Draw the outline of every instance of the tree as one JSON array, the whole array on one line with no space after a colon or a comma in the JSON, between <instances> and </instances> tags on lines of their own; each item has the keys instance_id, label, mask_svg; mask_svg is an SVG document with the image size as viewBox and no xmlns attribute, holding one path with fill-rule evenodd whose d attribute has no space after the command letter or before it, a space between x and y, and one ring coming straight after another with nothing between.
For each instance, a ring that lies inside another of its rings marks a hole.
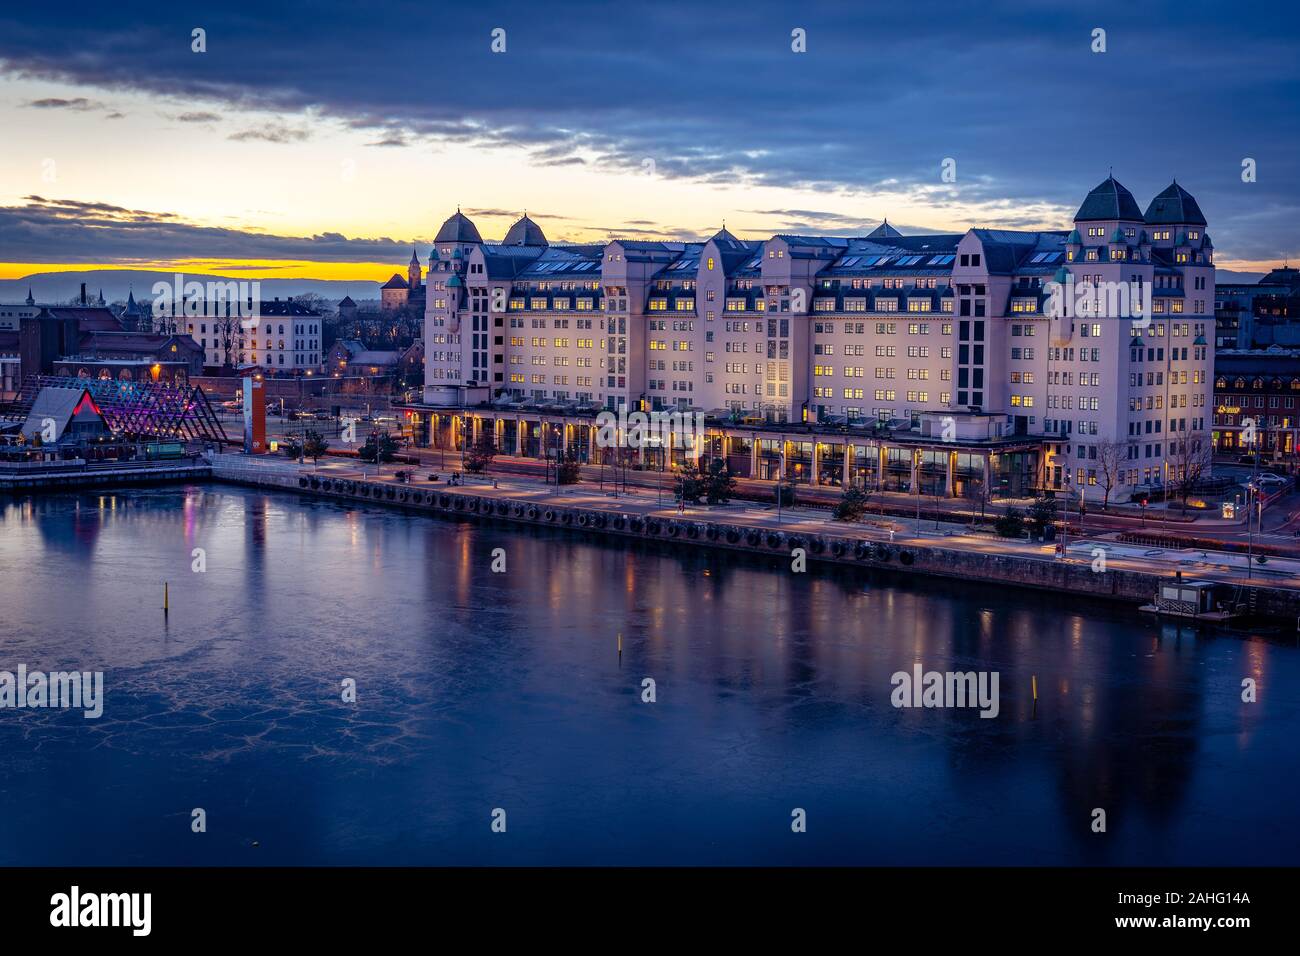
<instances>
[{"instance_id":1,"label":"tree","mask_svg":"<svg viewBox=\"0 0 1300 956\"><path fill-rule=\"evenodd\" d=\"M564 484L574 484L579 482L581 477L580 465L574 448L570 447L557 464L557 476L556 481L557 485Z\"/></svg>"},{"instance_id":2,"label":"tree","mask_svg":"<svg viewBox=\"0 0 1300 956\"><path fill-rule=\"evenodd\" d=\"M704 491L704 484L696 466L693 462L682 466L677 472L674 478L674 495L677 500L693 504L698 504L701 495Z\"/></svg>"},{"instance_id":3,"label":"tree","mask_svg":"<svg viewBox=\"0 0 1300 956\"><path fill-rule=\"evenodd\" d=\"M389 434L387 430L372 432L368 437L366 442L358 451L358 457L365 462L374 462L376 458L377 447L381 463L391 462L395 460L399 446L397 440Z\"/></svg>"},{"instance_id":4,"label":"tree","mask_svg":"<svg viewBox=\"0 0 1300 956\"><path fill-rule=\"evenodd\" d=\"M1212 458L1212 447L1204 433L1196 432L1170 442L1169 457L1171 461L1172 470L1170 483L1186 509L1188 499L1210 466Z\"/></svg>"},{"instance_id":5,"label":"tree","mask_svg":"<svg viewBox=\"0 0 1300 956\"><path fill-rule=\"evenodd\" d=\"M1104 441L1098 447L1098 460L1100 479L1104 494L1103 501L1103 511L1107 510L1110 496L1113 490L1121 481L1123 474L1123 464L1127 459L1129 443L1120 441Z\"/></svg>"},{"instance_id":6,"label":"tree","mask_svg":"<svg viewBox=\"0 0 1300 956\"><path fill-rule=\"evenodd\" d=\"M985 509L988 497L986 484L981 480L972 478L963 481L963 498L972 504L972 528L975 524L974 505L978 504L980 509L979 520L983 522L985 514Z\"/></svg>"},{"instance_id":7,"label":"tree","mask_svg":"<svg viewBox=\"0 0 1300 956\"><path fill-rule=\"evenodd\" d=\"M322 317L334 313L334 307L332 303L319 294L310 292L299 294L293 297L293 301L296 305L300 305L307 309L318 312Z\"/></svg>"},{"instance_id":8,"label":"tree","mask_svg":"<svg viewBox=\"0 0 1300 956\"><path fill-rule=\"evenodd\" d=\"M466 469L475 473L481 473L491 464L497 451L494 438L490 432L484 431L473 445L466 453L465 464Z\"/></svg>"},{"instance_id":9,"label":"tree","mask_svg":"<svg viewBox=\"0 0 1300 956\"><path fill-rule=\"evenodd\" d=\"M844 488L840 502L835 507L832 514L833 520L846 522L859 521L865 515L870 495L865 489L855 486Z\"/></svg>"},{"instance_id":10,"label":"tree","mask_svg":"<svg viewBox=\"0 0 1300 956\"><path fill-rule=\"evenodd\" d=\"M1044 496L1035 499L1029 510L1028 517L1028 522L1032 530L1039 534L1044 534L1047 528L1054 526L1057 516L1058 499L1048 498Z\"/></svg>"},{"instance_id":11,"label":"tree","mask_svg":"<svg viewBox=\"0 0 1300 956\"><path fill-rule=\"evenodd\" d=\"M1008 506L1003 514L996 519L995 528L996 532L1000 537L1011 538L1020 537L1024 530L1024 517L1018 509Z\"/></svg>"},{"instance_id":12,"label":"tree","mask_svg":"<svg viewBox=\"0 0 1300 956\"><path fill-rule=\"evenodd\" d=\"M706 502L711 505L715 505L729 501L736 491L737 483L728 465L720 459L714 459L709 462L707 473L704 479Z\"/></svg>"},{"instance_id":13,"label":"tree","mask_svg":"<svg viewBox=\"0 0 1300 956\"><path fill-rule=\"evenodd\" d=\"M303 452L303 444L295 437L286 437L279 445L280 449L285 456L289 458L298 458Z\"/></svg>"},{"instance_id":14,"label":"tree","mask_svg":"<svg viewBox=\"0 0 1300 956\"><path fill-rule=\"evenodd\" d=\"M320 457L324 455L329 447L329 443L320 433L313 429L309 429L305 431L302 449L304 455L313 459L313 463L318 463Z\"/></svg>"}]
</instances>

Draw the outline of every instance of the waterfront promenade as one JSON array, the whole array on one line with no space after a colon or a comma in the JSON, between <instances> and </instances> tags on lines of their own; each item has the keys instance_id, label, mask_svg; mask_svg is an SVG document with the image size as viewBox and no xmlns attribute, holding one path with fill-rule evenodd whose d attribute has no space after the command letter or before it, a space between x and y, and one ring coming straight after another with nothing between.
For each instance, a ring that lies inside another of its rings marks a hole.
<instances>
[{"instance_id":1,"label":"waterfront promenade","mask_svg":"<svg viewBox=\"0 0 1300 956\"><path fill-rule=\"evenodd\" d=\"M280 458L221 455L214 460L214 474L221 479L235 476L253 482L293 487L301 477L385 484L400 490L483 498L559 511L571 509L635 516L647 521L721 524L802 539L837 537L883 544L899 549L939 550L972 560L1013 558L1019 561L1089 573L1103 554L1106 572L1127 572L1147 578L1181 573L1186 579L1209 580L1245 588L1291 589L1300 592L1300 559L1272 558L1248 571L1246 554L1211 550L1155 548L1123 543L1117 531L1105 530L1078 538L1070 534L1064 553L1058 551L1057 544L999 537L965 523L913 517L868 515L860 522L835 522L825 509L798 507L779 509L774 505L741 500L718 506L689 505L679 513L670 481L665 481L662 490L640 487L615 492L612 480L603 489L589 482L557 487L534 477L511 474L466 475L462 486L447 486L445 471L438 482L427 481L427 470L386 463L381 469L352 460L324 459L318 465L297 463ZM398 482L396 471L410 471L413 476L409 484Z\"/></svg>"}]
</instances>

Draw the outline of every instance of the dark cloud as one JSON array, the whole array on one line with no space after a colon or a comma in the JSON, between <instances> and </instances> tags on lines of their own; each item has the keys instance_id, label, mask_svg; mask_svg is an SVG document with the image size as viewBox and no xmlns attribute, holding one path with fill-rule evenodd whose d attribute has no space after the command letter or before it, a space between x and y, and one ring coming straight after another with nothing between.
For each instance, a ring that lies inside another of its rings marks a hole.
<instances>
[{"instance_id":1,"label":"dark cloud","mask_svg":"<svg viewBox=\"0 0 1300 956\"><path fill-rule=\"evenodd\" d=\"M83 97L69 99L61 98L46 98L35 100L25 104L28 108L39 109L59 109L83 112L101 110L105 109L104 105Z\"/></svg>"},{"instance_id":2,"label":"dark cloud","mask_svg":"<svg viewBox=\"0 0 1300 956\"><path fill-rule=\"evenodd\" d=\"M209 123L219 121L222 117L216 113L203 111L181 113L173 117L177 122L186 123Z\"/></svg>"},{"instance_id":3,"label":"dark cloud","mask_svg":"<svg viewBox=\"0 0 1300 956\"><path fill-rule=\"evenodd\" d=\"M292 128L284 126L269 126L258 128L252 128L230 134L227 138L236 141L261 141L277 144L285 144L303 141L309 137L309 133L305 130Z\"/></svg>"},{"instance_id":4,"label":"dark cloud","mask_svg":"<svg viewBox=\"0 0 1300 956\"><path fill-rule=\"evenodd\" d=\"M614 7L596 0L554 4L484 2L439 8L436 35L426 28L427 4L377 7L340 0L294 0L277 6L144 1L128 8L72 0L22 15L0 11L0 68L10 73L224 102L234 109L267 108L295 118L305 111L377 134L377 143L522 147L527 162L639 173L652 161L655 176L743 186L795 186L845 193L885 190L942 209L953 202L990 204L1002 225L1074 208L1111 167L1143 205L1175 175L1202 203L1221 254L1276 256L1294 248L1294 209L1300 205L1300 150L1296 150L1300 68L1295 54L1300 23L1281 1L1215 6L1176 0L1067 6L992 0L973 5L927 0L890 4L748 2L742 6L674 2ZM189 32L196 22L208 31L208 54L191 54ZM956 160L957 183L935 192L944 158ZM1259 182L1240 183L1240 161L1248 156L1259 161ZM1102 23L1108 31L1108 53L1091 53L1091 30ZM808 53L791 53L790 30L806 29ZM507 53L491 53L490 29L507 30ZM249 131L236 137L285 142L297 135ZM832 223L831 218L795 214L790 222Z\"/></svg>"},{"instance_id":5,"label":"dark cloud","mask_svg":"<svg viewBox=\"0 0 1300 956\"><path fill-rule=\"evenodd\" d=\"M199 226L187 223L172 213L129 209L111 204L27 196L23 206L0 207L0 261L17 262L153 263L180 259L282 259L324 261L407 261L413 244L424 251L430 240L392 239L351 239L334 231L307 237L278 236L237 229Z\"/></svg>"}]
</instances>

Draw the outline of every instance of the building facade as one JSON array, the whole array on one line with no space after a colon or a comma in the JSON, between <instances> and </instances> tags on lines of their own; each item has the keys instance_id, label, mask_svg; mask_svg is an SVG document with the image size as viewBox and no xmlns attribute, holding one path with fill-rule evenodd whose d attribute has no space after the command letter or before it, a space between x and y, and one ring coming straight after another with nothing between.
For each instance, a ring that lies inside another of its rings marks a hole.
<instances>
[{"instance_id":1,"label":"building facade","mask_svg":"<svg viewBox=\"0 0 1300 956\"><path fill-rule=\"evenodd\" d=\"M1216 284L1216 346L1221 349L1263 349L1275 346L1286 348L1300 348L1300 270L1288 266L1271 271L1254 284L1230 283Z\"/></svg>"},{"instance_id":2,"label":"building facade","mask_svg":"<svg viewBox=\"0 0 1300 956\"><path fill-rule=\"evenodd\" d=\"M1258 451L1271 460L1293 459L1300 446L1300 350L1289 350L1274 346L1267 349L1221 351L1216 356L1213 433L1216 450L1223 454L1246 454ZM1245 430L1248 423L1253 427L1254 441Z\"/></svg>"},{"instance_id":3,"label":"building facade","mask_svg":"<svg viewBox=\"0 0 1300 956\"><path fill-rule=\"evenodd\" d=\"M322 318L319 312L294 301L292 297L282 301L278 298L255 305L256 314L248 319L232 313L231 303L225 302L204 311L212 314L176 316L171 320L198 344L204 355L204 365L211 367L233 367L256 366L280 374L318 374L322 367Z\"/></svg>"},{"instance_id":4,"label":"building facade","mask_svg":"<svg viewBox=\"0 0 1300 956\"><path fill-rule=\"evenodd\" d=\"M454 410L496 408L496 419L543 423L544 414L593 414L598 409L682 410L704 412L724 436L762 427L787 434L810 429L807 481L817 482L824 470L813 466L818 430L887 430L900 456L895 470L918 482L917 458L926 456L951 490L951 436L967 428L983 474L995 452L978 442L1019 444L1015 486L1100 496L1167 484L1189 444L1209 443L1214 295L1213 249L1196 199L1174 182L1142 210L1130 192L1111 176L1087 195L1069 232L971 229L962 234L903 235L886 224L859 238L781 235L744 241L723 229L704 242L614 240L603 245L553 245L526 215L498 242L487 242L459 210L439 228L430 258L425 311L425 384L423 401L407 409L427 441L438 443ZM1137 290L1119 308L1112 291Z\"/></svg>"},{"instance_id":5,"label":"building facade","mask_svg":"<svg viewBox=\"0 0 1300 956\"><path fill-rule=\"evenodd\" d=\"M380 288L382 310L389 311L408 309L423 311L425 307L426 290L422 277L422 269L417 250L413 250L406 278L396 273Z\"/></svg>"}]
</instances>

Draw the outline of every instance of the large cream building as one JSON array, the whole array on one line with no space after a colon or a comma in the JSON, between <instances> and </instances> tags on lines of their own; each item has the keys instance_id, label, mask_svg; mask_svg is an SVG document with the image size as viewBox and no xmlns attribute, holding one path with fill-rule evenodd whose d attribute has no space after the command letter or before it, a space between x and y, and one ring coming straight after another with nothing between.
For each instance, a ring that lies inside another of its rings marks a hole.
<instances>
[{"instance_id":1,"label":"large cream building","mask_svg":"<svg viewBox=\"0 0 1300 956\"><path fill-rule=\"evenodd\" d=\"M1207 409L1212 403L1214 265L1206 222L1194 198L1175 182L1143 209L1113 176L1088 193L1069 232L972 229L963 234L903 235L886 224L859 238L781 235L744 241L723 229L704 242L614 240L602 245L552 245L526 215L498 242L484 242L473 222L459 211L441 226L430 256L425 313L426 371L423 401L407 409L423 441L461 443L486 420L508 451L539 452L551 425L593 458L583 419L598 409L689 409L708 413L719 441L749 448L750 474L835 483L851 479L960 495L974 481L1008 495L1073 486L1094 497L1168 483L1207 430ZM1069 313L1052 316L1052 294L1089 285ZM1139 290L1122 313L1104 299L1106 284ZM855 454L855 435L874 436Z\"/></svg>"}]
</instances>

